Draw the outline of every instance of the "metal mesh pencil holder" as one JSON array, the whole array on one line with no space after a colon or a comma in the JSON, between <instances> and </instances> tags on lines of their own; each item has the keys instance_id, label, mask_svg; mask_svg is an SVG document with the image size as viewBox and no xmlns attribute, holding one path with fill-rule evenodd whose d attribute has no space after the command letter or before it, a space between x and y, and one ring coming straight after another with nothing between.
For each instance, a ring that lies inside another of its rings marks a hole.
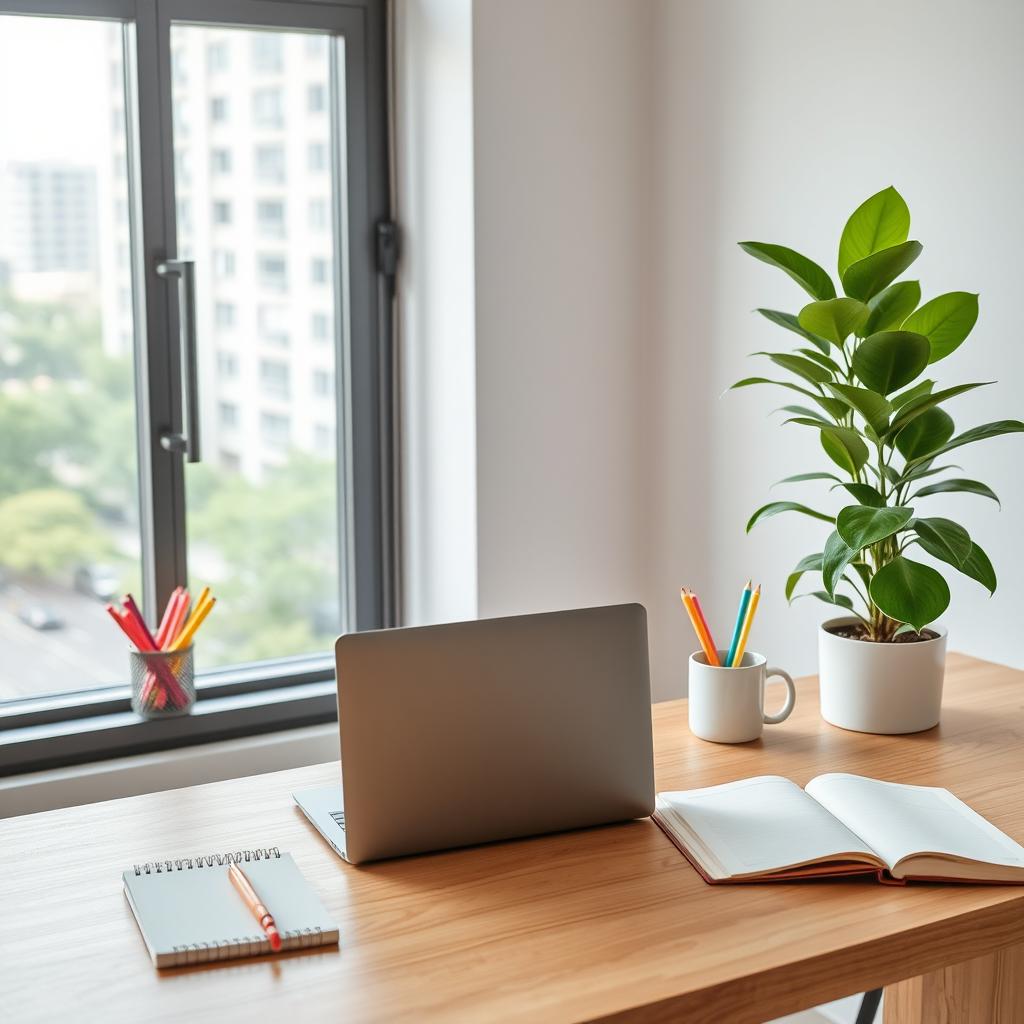
<instances>
[{"instance_id":1,"label":"metal mesh pencil holder","mask_svg":"<svg viewBox=\"0 0 1024 1024\"><path fill-rule=\"evenodd\" d=\"M130 652L131 698L132 709L147 720L181 716L190 712L196 701L193 650L191 645L183 650L154 652L134 650Z\"/></svg>"}]
</instances>

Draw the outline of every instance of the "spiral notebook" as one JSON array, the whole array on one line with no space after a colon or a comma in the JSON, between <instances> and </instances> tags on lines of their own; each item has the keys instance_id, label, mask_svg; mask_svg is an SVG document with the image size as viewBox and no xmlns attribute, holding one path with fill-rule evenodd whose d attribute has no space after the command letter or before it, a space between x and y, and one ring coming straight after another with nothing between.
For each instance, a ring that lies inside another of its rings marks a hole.
<instances>
[{"instance_id":1,"label":"spiral notebook","mask_svg":"<svg viewBox=\"0 0 1024 1024\"><path fill-rule=\"evenodd\" d=\"M282 938L282 951L338 944L340 931L290 856L274 847L138 864L123 873L124 889L155 967L161 968L269 954L269 941L228 878L230 864L238 863L275 919Z\"/></svg>"}]
</instances>

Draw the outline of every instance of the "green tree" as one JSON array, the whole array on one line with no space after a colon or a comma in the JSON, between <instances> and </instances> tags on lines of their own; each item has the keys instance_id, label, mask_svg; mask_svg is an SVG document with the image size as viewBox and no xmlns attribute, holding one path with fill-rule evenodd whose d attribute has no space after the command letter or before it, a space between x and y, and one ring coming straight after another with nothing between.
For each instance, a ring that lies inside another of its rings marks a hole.
<instances>
[{"instance_id":1,"label":"green tree","mask_svg":"<svg viewBox=\"0 0 1024 1024\"><path fill-rule=\"evenodd\" d=\"M70 491L58 489L29 490L0 501L0 564L15 572L52 576L79 562L102 557L110 552L110 542L96 526L94 516L80 496Z\"/></svg>"}]
</instances>

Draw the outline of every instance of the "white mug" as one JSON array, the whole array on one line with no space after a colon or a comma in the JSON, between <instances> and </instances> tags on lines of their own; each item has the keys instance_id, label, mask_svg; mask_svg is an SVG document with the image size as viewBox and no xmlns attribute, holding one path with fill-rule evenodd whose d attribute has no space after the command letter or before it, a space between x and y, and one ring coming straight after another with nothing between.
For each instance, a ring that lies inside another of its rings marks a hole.
<instances>
[{"instance_id":1,"label":"white mug","mask_svg":"<svg viewBox=\"0 0 1024 1024\"><path fill-rule=\"evenodd\" d=\"M745 653L739 666L732 668L710 665L704 652L695 652L689 658L689 725L692 733L705 740L721 743L745 743L761 737L764 724L777 724L789 717L795 705L796 692L792 678L782 669L767 667L765 656L751 652ZM775 715L763 712L766 678L778 675L786 684L788 692L784 706ZM724 662L727 651L719 651L719 659Z\"/></svg>"}]
</instances>

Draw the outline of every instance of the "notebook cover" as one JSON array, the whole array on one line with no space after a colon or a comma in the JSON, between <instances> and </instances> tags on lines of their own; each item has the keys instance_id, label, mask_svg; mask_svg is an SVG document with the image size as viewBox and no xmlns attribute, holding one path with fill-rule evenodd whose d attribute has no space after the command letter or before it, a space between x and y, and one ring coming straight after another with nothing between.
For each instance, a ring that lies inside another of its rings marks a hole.
<instances>
[{"instance_id":1,"label":"notebook cover","mask_svg":"<svg viewBox=\"0 0 1024 1024\"><path fill-rule=\"evenodd\" d=\"M280 854L277 849L137 865L123 874L125 892L153 961L158 968L260 955L271 952L268 939L228 878L231 860L237 860L261 899L273 914L282 938L282 951L339 943L339 931L313 889L308 885L290 854Z\"/></svg>"}]
</instances>

